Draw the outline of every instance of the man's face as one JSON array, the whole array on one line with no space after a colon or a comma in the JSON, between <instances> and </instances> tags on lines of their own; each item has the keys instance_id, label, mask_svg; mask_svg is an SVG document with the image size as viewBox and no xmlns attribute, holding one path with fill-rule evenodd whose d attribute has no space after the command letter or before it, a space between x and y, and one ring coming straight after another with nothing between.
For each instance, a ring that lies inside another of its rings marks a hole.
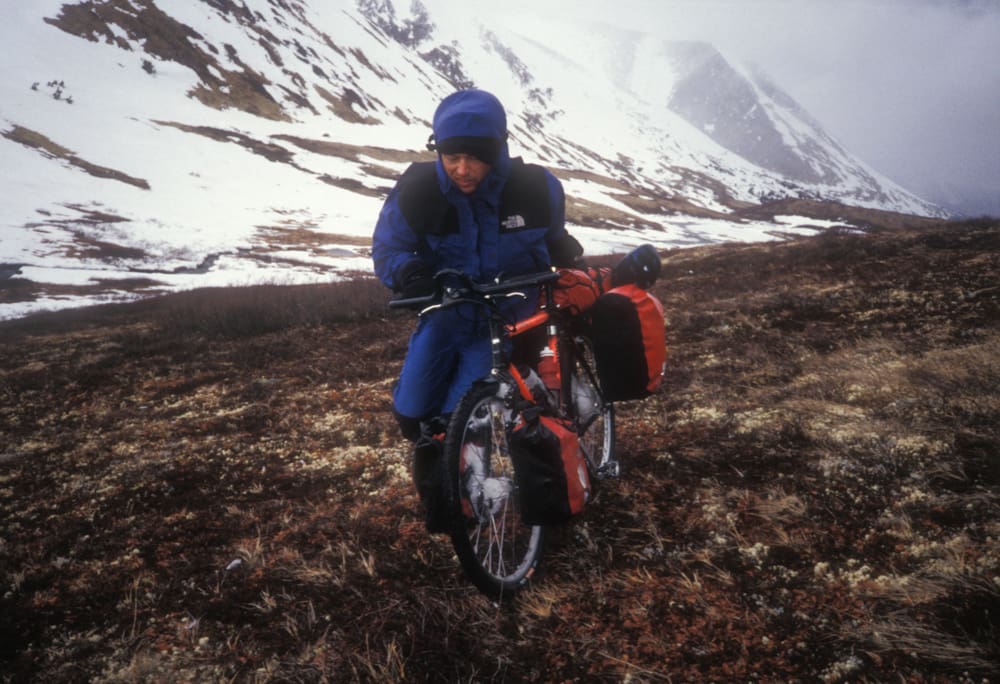
<instances>
[{"instance_id":1,"label":"man's face","mask_svg":"<svg viewBox=\"0 0 1000 684\"><path fill-rule=\"evenodd\" d=\"M491 169L490 165L468 154L456 153L458 154L441 154L442 165L446 173L455 185L465 194L470 194L477 188L479 184L487 175Z\"/></svg>"}]
</instances>

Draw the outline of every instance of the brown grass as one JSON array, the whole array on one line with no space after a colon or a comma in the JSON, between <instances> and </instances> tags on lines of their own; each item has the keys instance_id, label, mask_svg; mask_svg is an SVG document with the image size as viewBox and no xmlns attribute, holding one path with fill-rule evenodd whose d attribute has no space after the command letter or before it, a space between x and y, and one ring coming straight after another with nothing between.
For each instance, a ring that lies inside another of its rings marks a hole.
<instances>
[{"instance_id":1,"label":"brown grass","mask_svg":"<svg viewBox=\"0 0 1000 684\"><path fill-rule=\"evenodd\" d=\"M93 41L114 44L125 51L133 49L129 42L117 36L124 32L134 41L141 41L143 49L148 54L186 66L196 73L201 81L189 93L204 104L218 109L235 108L273 120L288 120L288 115L267 89L272 83L242 61L234 48L228 45L226 59L220 61L215 53L209 54L196 43L202 37L188 26L172 18L153 3L134 4L124 0L104 0L98 3L88 1L61 7L58 15L45 21L70 34ZM248 17L246 9L221 0L215 6L242 22L253 23L253 16ZM226 68L234 63L239 70Z\"/></svg>"},{"instance_id":2,"label":"brown grass","mask_svg":"<svg viewBox=\"0 0 1000 684\"><path fill-rule=\"evenodd\" d=\"M602 486L592 507L554 537L541 581L517 600L491 606L462 579L447 540L425 534L388 400L413 318L384 311L384 293L374 284L209 291L0 324L0 643L3 681L661 681L980 682L1000 678L1000 468L1000 293L1000 224L975 222L758 244L670 251L657 289L668 315L669 363L664 391L647 401L619 406L621 479Z\"/></svg>"},{"instance_id":3,"label":"brown grass","mask_svg":"<svg viewBox=\"0 0 1000 684\"><path fill-rule=\"evenodd\" d=\"M315 91L327 104L327 109L333 114L346 121L363 124L374 125L380 123L377 119L368 115L359 113L354 107L364 106L361 99L351 88L346 88L341 95L335 95L318 84L314 84Z\"/></svg>"},{"instance_id":4,"label":"brown grass","mask_svg":"<svg viewBox=\"0 0 1000 684\"><path fill-rule=\"evenodd\" d=\"M27 128L15 124L10 130L0 133L6 138L30 148L35 149L47 157L61 159L95 177L119 181L146 190L151 188L146 180L134 177L117 170L92 163L77 156L74 152L51 140L42 134Z\"/></svg>"}]
</instances>

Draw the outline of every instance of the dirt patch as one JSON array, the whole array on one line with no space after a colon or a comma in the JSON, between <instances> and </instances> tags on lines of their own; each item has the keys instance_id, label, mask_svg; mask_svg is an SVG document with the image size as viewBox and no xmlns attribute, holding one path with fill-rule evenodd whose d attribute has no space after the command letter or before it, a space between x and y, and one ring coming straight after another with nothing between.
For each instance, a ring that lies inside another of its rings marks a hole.
<instances>
[{"instance_id":1,"label":"dirt patch","mask_svg":"<svg viewBox=\"0 0 1000 684\"><path fill-rule=\"evenodd\" d=\"M235 64L239 70L227 68L217 58L215 53L206 52L198 43L203 38L196 31L165 13L152 2L135 3L128 0L87 0L74 4L63 5L55 18L45 18L47 22L68 33L96 42L102 41L130 51L137 48L160 59L172 61L187 67L198 75L199 82L190 93L204 104L218 109L235 108L272 120L289 120L288 116L266 88L272 84L266 78L243 62L232 45L224 46L229 64ZM239 8L228 2L213 3L221 12L231 12L245 21L254 19L245 8ZM147 70L152 76L154 72L151 62Z\"/></svg>"},{"instance_id":2,"label":"dirt patch","mask_svg":"<svg viewBox=\"0 0 1000 684\"><path fill-rule=\"evenodd\" d=\"M200 135L216 141L236 144L253 153L275 162L285 163L300 169L294 162L294 153L279 145L271 143L264 142L240 132L229 129L221 129L216 127L192 125L172 121L154 120L154 124L171 127L185 132Z\"/></svg>"},{"instance_id":3,"label":"dirt patch","mask_svg":"<svg viewBox=\"0 0 1000 684\"><path fill-rule=\"evenodd\" d=\"M434 156L425 152L410 152L372 146L362 146L336 141L319 140L281 134L272 136L276 139L287 141L309 151L322 155L333 156L360 163L366 157L378 160L399 163L433 160Z\"/></svg>"},{"instance_id":4,"label":"dirt patch","mask_svg":"<svg viewBox=\"0 0 1000 684\"><path fill-rule=\"evenodd\" d=\"M319 85L314 83L315 92L327 103L328 110L343 120L353 123L376 125L381 122L373 117L358 111L358 109L365 109L364 101L357 93L349 88L345 88L342 94L338 96Z\"/></svg>"},{"instance_id":5,"label":"dirt patch","mask_svg":"<svg viewBox=\"0 0 1000 684\"><path fill-rule=\"evenodd\" d=\"M638 213L656 215L671 215L677 213L710 218L725 218L731 220L732 216L709 210L694 204L682 196L668 196L658 189L638 188L613 179L590 172L557 169L553 172L561 179L582 179L599 185L611 190L613 196L629 208ZM573 201L582 203L581 200Z\"/></svg>"},{"instance_id":6,"label":"dirt patch","mask_svg":"<svg viewBox=\"0 0 1000 684\"><path fill-rule=\"evenodd\" d=\"M794 198L788 198L740 208L736 213L740 217L754 220L773 221L776 216L785 215L803 216L828 221L844 221L867 229L876 228L901 229L920 227L930 227L940 222L935 219L915 217L911 215L855 207L833 202Z\"/></svg>"},{"instance_id":7,"label":"dirt patch","mask_svg":"<svg viewBox=\"0 0 1000 684\"><path fill-rule=\"evenodd\" d=\"M191 125L178 122L156 120L156 124L176 128L185 132L200 135L219 142L236 144L253 153L275 162L285 163L301 171L312 173L298 164L293 151L277 143L262 141L237 131L206 126ZM378 148L349 145L338 143L311 140L285 135L275 135L273 139L288 141L304 149L321 154L341 157L353 161L359 161L362 154L393 161L407 158L415 155ZM373 197L384 197L391 187L370 187L353 178L333 177L327 174L317 174L317 178L326 183L355 193ZM374 164L366 164L360 168L366 174L377 178L396 179L398 171Z\"/></svg>"},{"instance_id":8,"label":"dirt patch","mask_svg":"<svg viewBox=\"0 0 1000 684\"><path fill-rule=\"evenodd\" d=\"M7 681L177 681L659 681L980 682L1000 678L1000 554L995 540L1000 536L1000 293L1000 224L972 223L854 235L827 235L777 244L719 246L666 252L656 292L668 314L667 384L655 398L617 406L623 478L600 486L595 503L553 539L540 581L519 599L493 607L464 582L447 541L425 534L388 399L414 320L388 314L377 300L347 316L334 313L360 297L328 288L270 288L193 293L121 307L0 324L0 633Z\"/></svg>"},{"instance_id":9,"label":"dirt patch","mask_svg":"<svg viewBox=\"0 0 1000 684\"><path fill-rule=\"evenodd\" d=\"M42 134L22 126L14 125L12 129L1 133L4 137L27 147L37 150L46 157L62 159L71 165L84 171L95 177L119 181L148 191L150 187L146 180L134 177L116 170L89 162L79 157L72 151L52 141Z\"/></svg>"},{"instance_id":10,"label":"dirt patch","mask_svg":"<svg viewBox=\"0 0 1000 684\"><path fill-rule=\"evenodd\" d=\"M570 223L595 227L605 227L611 229L629 228L634 229L659 230L661 226L648 221L637 215L603 204L568 195L566 199L566 220Z\"/></svg>"},{"instance_id":11,"label":"dirt patch","mask_svg":"<svg viewBox=\"0 0 1000 684\"><path fill-rule=\"evenodd\" d=\"M145 258L147 252L138 248L128 247L102 240L78 232L73 234L73 242L64 249L63 255L68 258L82 260L94 259L106 262L113 262L121 260L129 260L140 261Z\"/></svg>"},{"instance_id":12,"label":"dirt patch","mask_svg":"<svg viewBox=\"0 0 1000 684\"><path fill-rule=\"evenodd\" d=\"M258 230L264 243L278 249L301 247L313 250L320 251L332 244L371 248L371 238L325 232L307 224L299 225L292 221L288 225L274 226L259 226Z\"/></svg>"}]
</instances>

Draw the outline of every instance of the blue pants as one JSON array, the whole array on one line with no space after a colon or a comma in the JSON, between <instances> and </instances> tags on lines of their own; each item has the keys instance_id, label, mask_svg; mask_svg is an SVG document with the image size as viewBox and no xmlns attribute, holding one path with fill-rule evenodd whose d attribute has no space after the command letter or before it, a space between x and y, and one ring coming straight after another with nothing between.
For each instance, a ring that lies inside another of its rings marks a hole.
<instances>
[{"instance_id":1,"label":"blue pants","mask_svg":"<svg viewBox=\"0 0 1000 684\"><path fill-rule=\"evenodd\" d=\"M451 412L464 393L470 388L474 381L486 375L491 367L491 348L487 321L475 307L455 306L422 316L410 339L407 355L398 381L393 391L394 405L397 413L406 418L419 420Z\"/></svg>"},{"instance_id":2,"label":"blue pants","mask_svg":"<svg viewBox=\"0 0 1000 684\"><path fill-rule=\"evenodd\" d=\"M452 412L458 402L475 381L487 375L491 368L491 345L488 322L481 308L473 305L460 305L432 312L421 317L410 339L407 355L398 381L393 391L394 408L403 421L417 421ZM504 308L515 318L529 315L534 309L534 299ZM510 351L508 341L505 351Z\"/></svg>"}]
</instances>

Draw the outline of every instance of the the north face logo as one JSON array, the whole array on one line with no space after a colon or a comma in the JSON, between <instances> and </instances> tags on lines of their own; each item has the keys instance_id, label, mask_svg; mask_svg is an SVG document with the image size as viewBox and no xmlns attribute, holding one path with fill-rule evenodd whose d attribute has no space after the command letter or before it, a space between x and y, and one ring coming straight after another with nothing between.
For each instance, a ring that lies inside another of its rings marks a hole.
<instances>
[{"instance_id":1,"label":"the north face logo","mask_svg":"<svg viewBox=\"0 0 1000 684\"><path fill-rule=\"evenodd\" d=\"M502 227L507 230L512 230L526 226L526 222L523 216L519 214L515 214L507 217L500 223Z\"/></svg>"}]
</instances>

